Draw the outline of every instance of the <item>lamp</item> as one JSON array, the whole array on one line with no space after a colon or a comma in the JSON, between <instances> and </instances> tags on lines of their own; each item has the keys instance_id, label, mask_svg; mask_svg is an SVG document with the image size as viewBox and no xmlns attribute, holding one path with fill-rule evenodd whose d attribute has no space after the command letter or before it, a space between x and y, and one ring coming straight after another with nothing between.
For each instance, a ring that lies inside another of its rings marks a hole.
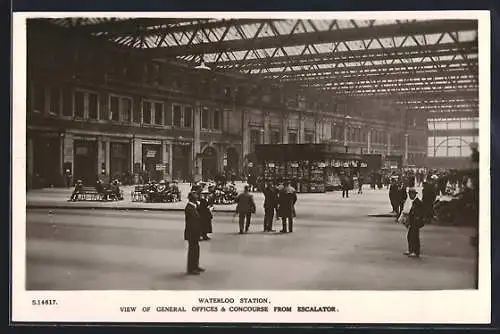
<instances>
[{"instance_id":1,"label":"lamp","mask_svg":"<svg viewBox=\"0 0 500 334\"><path fill-rule=\"evenodd\" d=\"M210 71L211 69L211 68L207 66L202 57L200 64L195 67L195 69L200 70Z\"/></svg>"}]
</instances>

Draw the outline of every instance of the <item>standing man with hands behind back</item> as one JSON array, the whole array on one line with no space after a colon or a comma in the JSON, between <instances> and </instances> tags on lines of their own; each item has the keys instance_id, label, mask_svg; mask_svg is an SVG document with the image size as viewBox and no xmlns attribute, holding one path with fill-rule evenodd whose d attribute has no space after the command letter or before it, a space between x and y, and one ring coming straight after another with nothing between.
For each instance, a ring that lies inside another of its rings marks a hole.
<instances>
[{"instance_id":1,"label":"standing man with hands behind back","mask_svg":"<svg viewBox=\"0 0 500 334\"><path fill-rule=\"evenodd\" d=\"M201 219L197 207L198 195L195 191L188 194L188 202L185 208L185 225L184 238L188 243L188 249L187 272L188 275L198 275L205 270L199 266L199 258L200 252L199 243L201 232Z\"/></svg>"},{"instance_id":2,"label":"standing man with hands behind back","mask_svg":"<svg viewBox=\"0 0 500 334\"><path fill-rule=\"evenodd\" d=\"M248 232L251 220L251 214L256 212L256 207L252 196L249 191L250 190L248 185L245 185L243 193L239 194L236 200L237 205L236 209L236 213L239 214L239 234L242 234Z\"/></svg>"}]
</instances>

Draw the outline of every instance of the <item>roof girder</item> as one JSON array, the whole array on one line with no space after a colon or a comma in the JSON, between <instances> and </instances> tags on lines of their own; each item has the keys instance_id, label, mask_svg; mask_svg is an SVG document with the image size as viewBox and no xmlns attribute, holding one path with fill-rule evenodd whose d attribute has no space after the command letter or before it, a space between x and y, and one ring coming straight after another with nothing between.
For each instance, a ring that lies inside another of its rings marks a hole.
<instances>
[{"instance_id":1,"label":"roof girder","mask_svg":"<svg viewBox=\"0 0 500 334\"><path fill-rule=\"evenodd\" d=\"M362 97L367 96L371 96L378 97L382 99L387 98L405 100L411 100L409 99L418 100L426 100L436 98L441 98L445 97L449 98L453 98L457 97L462 98L478 98L478 94L477 90L471 90L457 91L453 89L442 91L425 91L417 92L413 91L409 92L400 92L396 91L390 92L372 92L368 90L362 91L358 91L357 94L353 94L353 96ZM334 93L333 89L326 87L324 87L319 89L326 93ZM340 95L333 94L329 95L333 98L344 98L347 96L344 94Z\"/></svg>"},{"instance_id":2,"label":"roof girder","mask_svg":"<svg viewBox=\"0 0 500 334\"><path fill-rule=\"evenodd\" d=\"M197 23L181 25L177 25L174 23L166 27L161 27L159 28L142 30L139 28L135 29L140 31L142 36L147 37L165 33L169 34L176 33L182 33L214 29L223 28L227 28L245 25L253 24L266 23L272 20L268 19L232 19L226 20L222 19L224 20L212 21L207 22L203 21ZM112 32L107 35L111 35L109 36L117 37L129 34L132 31L121 30L123 31ZM190 21L197 21L194 19Z\"/></svg>"},{"instance_id":3,"label":"roof girder","mask_svg":"<svg viewBox=\"0 0 500 334\"><path fill-rule=\"evenodd\" d=\"M367 75L367 73L360 73L361 77L356 74L346 75L350 72L335 73L336 77L330 76L314 76L297 78L285 79L281 80L284 82L300 82L306 84L337 82L341 83L346 82L353 82L353 80L383 80L381 81L390 80L423 78L429 78L433 79L446 77L445 75L434 69L431 71L421 71L414 73L406 71L402 71L394 73L380 74L378 73ZM473 74L469 73L468 69L461 69L459 70L452 70L446 71L446 76L450 77L473 76Z\"/></svg>"},{"instance_id":4,"label":"roof girder","mask_svg":"<svg viewBox=\"0 0 500 334\"><path fill-rule=\"evenodd\" d=\"M334 75L340 73L345 72L349 70L354 71L358 71L369 70L369 73L388 73L395 72L402 68L414 68L430 66L434 66L434 62L426 62L407 64L392 64L394 65L385 64L362 66L337 67L327 68L321 68L313 71L311 70L300 70L281 72L266 73L261 76L266 77L280 77L280 79L297 78L307 78L307 75L315 76L319 74L323 74L330 73ZM465 65L464 60L446 60L440 62L440 64L447 65ZM475 66L477 67L477 60Z\"/></svg>"},{"instance_id":5,"label":"roof girder","mask_svg":"<svg viewBox=\"0 0 500 334\"><path fill-rule=\"evenodd\" d=\"M132 18L124 20L116 21L110 19L109 21L94 24L82 25L74 27L73 29L77 29L83 32L92 33L105 33L113 35L127 35L135 33L141 30L141 28L163 25L177 24L183 22L187 22L196 21L196 19L176 18Z\"/></svg>"},{"instance_id":6,"label":"roof girder","mask_svg":"<svg viewBox=\"0 0 500 334\"><path fill-rule=\"evenodd\" d=\"M456 111L430 112L426 113L427 119L450 118L466 118L479 117L479 112L477 111L467 111L463 110L465 111Z\"/></svg>"},{"instance_id":7,"label":"roof girder","mask_svg":"<svg viewBox=\"0 0 500 334\"><path fill-rule=\"evenodd\" d=\"M381 49L361 50L346 51L326 52L315 55L301 55L289 56L290 63L287 57L275 57L267 64L268 68L273 67L296 66L312 64L327 64L341 62L370 60L373 61L397 59L417 58L455 55L460 47L453 43L447 43L439 45L429 45L425 47L412 46L404 47L398 47ZM247 59L239 61L235 60L218 62L217 66L242 67L240 68L250 69L261 68L262 62L258 59ZM461 49L465 50L469 53L478 53L477 42L464 42L460 44ZM426 49L426 54L421 51Z\"/></svg>"},{"instance_id":8,"label":"roof girder","mask_svg":"<svg viewBox=\"0 0 500 334\"><path fill-rule=\"evenodd\" d=\"M245 39L224 41L219 43L205 42L190 45L174 46L148 49L142 51L152 57L173 57L192 54L198 54L216 53L220 50L231 51L242 51L250 49L262 49L312 44L369 39L376 35L379 38L417 34L424 34L441 33L444 31L464 31L477 29L477 21L471 20L437 20L433 21L411 22L403 24L389 24L371 27L340 29L339 30L298 33L291 35L285 35L257 38L250 41Z\"/></svg>"}]
</instances>

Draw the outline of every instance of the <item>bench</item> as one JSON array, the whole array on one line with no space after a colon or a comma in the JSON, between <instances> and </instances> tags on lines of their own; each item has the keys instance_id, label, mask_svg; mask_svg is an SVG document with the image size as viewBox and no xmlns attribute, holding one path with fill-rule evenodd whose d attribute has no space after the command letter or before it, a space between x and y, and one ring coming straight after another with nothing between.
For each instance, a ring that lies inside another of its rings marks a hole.
<instances>
[{"instance_id":1,"label":"bench","mask_svg":"<svg viewBox=\"0 0 500 334\"><path fill-rule=\"evenodd\" d=\"M101 201L104 199L102 194L99 194L96 188L97 187L89 186L83 186L81 190L79 192L76 197L76 200L80 200L87 201L85 200L94 201ZM123 191L120 190L120 195L122 199L123 197Z\"/></svg>"},{"instance_id":2,"label":"bench","mask_svg":"<svg viewBox=\"0 0 500 334\"><path fill-rule=\"evenodd\" d=\"M98 193L96 187L87 186L83 186L82 188L77 195L76 200L101 200L102 196Z\"/></svg>"},{"instance_id":3,"label":"bench","mask_svg":"<svg viewBox=\"0 0 500 334\"><path fill-rule=\"evenodd\" d=\"M138 185L133 188L135 189L131 191L131 198L133 202L139 201L143 201L145 200L144 195L144 185Z\"/></svg>"}]
</instances>

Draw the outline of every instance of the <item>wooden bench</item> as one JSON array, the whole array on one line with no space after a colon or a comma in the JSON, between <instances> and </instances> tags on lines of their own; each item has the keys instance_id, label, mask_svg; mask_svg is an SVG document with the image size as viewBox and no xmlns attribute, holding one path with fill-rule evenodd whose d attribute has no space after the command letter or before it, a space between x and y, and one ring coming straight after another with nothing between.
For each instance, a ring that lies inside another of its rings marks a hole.
<instances>
[{"instance_id":1,"label":"wooden bench","mask_svg":"<svg viewBox=\"0 0 500 334\"><path fill-rule=\"evenodd\" d=\"M137 185L133 188L135 189L131 191L131 198L133 202L140 201L144 201L144 185Z\"/></svg>"},{"instance_id":2,"label":"wooden bench","mask_svg":"<svg viewBox=\"0 0 500 334\"><path fill-rule=\"evenodd\" d=\"M98 193L96 187L87 186L83 186L77 196L77 200L101 200L102 196Z\"/></svg>"}]
</instances>

